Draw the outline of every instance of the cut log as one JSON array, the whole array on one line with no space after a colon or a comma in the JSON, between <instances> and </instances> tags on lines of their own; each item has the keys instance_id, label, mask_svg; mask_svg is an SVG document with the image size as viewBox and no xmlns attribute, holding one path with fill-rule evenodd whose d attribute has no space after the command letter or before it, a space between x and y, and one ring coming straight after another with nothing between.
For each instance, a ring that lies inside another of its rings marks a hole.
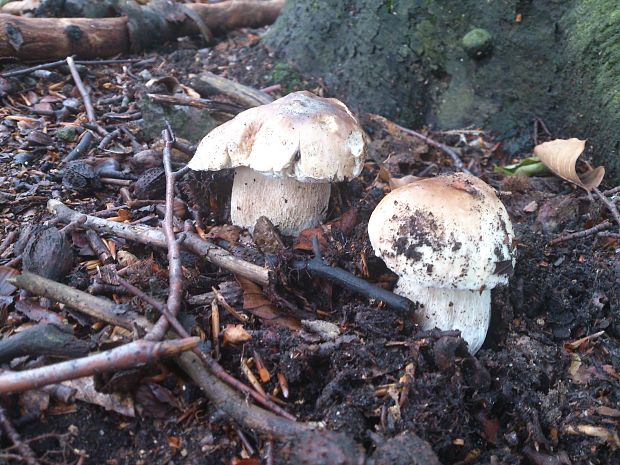
<instances>
[{"instance_id":1,"label":"cut log","mask_svg":"<svg viewBox=\"0 0 620 465\"><path fill-rule=\"evenodd\" d=\"M119 53L126 53L129 49L129 40L126 17L98 19L72 18L25 18L8 15L0 15L0 58L13 57L22 60L31 60L35 61L62 58L72 55L88 58L95 57L109 57Z\"/></svg>"},{"instance_id":2,"label":"cut log","mask_svg":"<svg viewBox=\"0 0 620 465\"><path fill-rule=\"evenodd\" d=\"M204 72L192 80L192 85L201 95L208 96L214 94L224 94L248 108L270 103L274 100L270 95L256 89L237 83L233 81L209 72Z\"/></svg>"},{"instance_id":3,"label":"cut log","mask_svg":"<svg viewBox=\"0 0 620 465\"><path fill-rule=\"evenodd\" d=\"M265 1L247 0L228 0L220 3L206 4L199 3L191 4L187 4L187 6L197 12L204 20L208 28L216 35L225 33L232 30L245 27L256 28L271 24L276 20L281 10L285 3L285 0L269 0ZM190 22L186 21L186 25L190 28L184 32L198 33L197 27Z\"/></svg>"},{"instance_id":4,"label":"cut log","mask_svg":"<svg viewBox=\"0 0 620 465\"><path fill-rule=\"evenodd\" d=\"M98 57L103 58L131 51L136 53L180 36L200 34L199 25L184 12L185 7L197 13L211 32L221 34L237 28L246 27L255 28L270 24L276 20L285 0L270 0L261 2L242 0L230 0L214 4L178 4L155 0L142 7L135 2L127 3L123 11L128 16L113 18L29 18L0 14L0 58L12 57L20 60L37 61L58 59L73 55L86 59Z\"/></svg>"}]
</instances>

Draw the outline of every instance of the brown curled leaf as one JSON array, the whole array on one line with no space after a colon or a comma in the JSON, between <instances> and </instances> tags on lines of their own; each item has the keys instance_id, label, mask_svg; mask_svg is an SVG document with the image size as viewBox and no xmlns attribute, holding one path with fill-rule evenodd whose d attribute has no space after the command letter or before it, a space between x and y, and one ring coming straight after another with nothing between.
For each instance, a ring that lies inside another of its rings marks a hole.
<instances>
[{"instance_id":1,"label":"brown curled leaf","mask_svg":"<svg viewBox=\"0 0 620 465\"><path fill-rule=\"evenodd\" d=\"M537 145L534 149L534 154L555 174L562 178L579 186L588 191L600 185L605 173L605 168L601 166L595 168L580 175L576 171L576 164L579 157L583 152L585 148L585 141L574 138L566 140L558 139Z\"/></svg>"}]
</instances>

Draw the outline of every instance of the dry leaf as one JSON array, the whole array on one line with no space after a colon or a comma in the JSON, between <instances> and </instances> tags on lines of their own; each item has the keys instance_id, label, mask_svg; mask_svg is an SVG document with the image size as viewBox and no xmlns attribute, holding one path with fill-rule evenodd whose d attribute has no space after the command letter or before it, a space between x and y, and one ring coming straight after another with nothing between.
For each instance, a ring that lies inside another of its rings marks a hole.
<instances>
[{"instance_id":1,"label":"dry leaf","mask_svg":"<svg viewBox=\"0 0 620 465\"><path fill-rule=\"evenodd\" d=\"M223 340L225 344L237 344L241 343L246 342L252 339L252 336L244 329L243 325L237 324L227 324L223 331Z\"/></svg>"},{"instance_id":2,"label":"dry leaf","mask_svg":"<svg viewBox=\"0 0 620 465\"><path fill-rule=\"evenodd\" d=\"M0 266L0 295L5 296L9 296L13 294L17 289L14 285L9 282L9 279L19 274L18 270L8 267L4 266Z\"/></svg>"},{"instance_id":3,"label":"dry leaf","mask_svg":"<svg viewBox=\"0 0 620 465\"><path fill-rule=\"evenodd\" d=\"M288 315L283 314L275 308L269 299L265 297L259 285L247 279L237 275L236 278L243 290L243 309L248 311L268 324L287 328L293 330L299 330L301 326L299 321Z\"/></svg>"},{"instance_id":4,"label":"dry leaf","mask_svg":"<svg viewBox=\"0 0 620 465\"><path fill-rule=\"evenodd\" d=\"M417 181L421 179L422 178L415 176L411 175L407 175L400 178L396 178L390 177L389 182L389 187L392 189L396 189L403 186Z\"/></svg>"},{"instance_id":5,"label":"dry leaf","mask_svg":"<svg viewBox=\"0 0 620 465\"><path fill-rule=\"evenodd\" d=\"M125 416L131 417L135 417L135 411L133 399L131 395L117 393L109 394L98 392L95 387L92 375L91 377L80 378L64 382L61 384L76 390L75 399L104 407L106 410L110 410Z\"/></svg>"},{"instance_id":6,"label":"dry leaf","mask_svg":"<svg viewBox=\"0 0 620 465\"><path fill-rule=\"evenodd\" d=\"M212 227L206 235L207 238L214 239L219 239L224 240L232 244L234 244L238 242L240 236L241 230L238 226L230 225L223 225L221 226L216 226Z\"/></svg>"},{"instance_id":7,"label":"dry leaf","mask_svg":"<svg viewBox=\"0 0 620 465\"><path fill-rule=\"evenodd\" d=\"M20 300L15 303L15 310L20 313L26 316L29 320L44 324L51 324L64 325L67 321L56 313L49 310L41 306L28 301L29 300Z\"/></svg>"},{"instance_id":8,"label":"dry leaf","mask_svg":"<svg viewBox=\"0 0 620 465\"><path fill-rule=\"evenodd\" d=\"M325 238L326 231L332 228L336 228L346 236L350 234L358 223L358 212L356 208L351 208L345 212L338 218L323 225L313 228L309 228L302 230L299 234L294 249L311 251L313 250L312 239L316 236L319 243L319 249L323 252L327 250L328 242L326 236Z\"/></svg>"},{"instance_id":9,"label":"dry leaf","mask_svg":"<svg viewBox=\"0 0 620 465\"><path fill-rule=\"evenodd\" d=\"M588 191L599 185L604 177L605 171L604 167L600 166L580 175L576 173L576 163L579 157L583 153L585 146L585 141L574 138L566 140L558 139L538 145L534 148L534 154L554 173L560 177L579 186Z\"/></svg>"},{"instance_id":10,"label":"dry leaf","mask_svg":"<svg viewBox=\"0 0 620 465\"><path fill-rule=\"evenodd\" d=\"M616 418L620 418L620 410L611 408L606 406L600 406L595 409L595 412L600 415L613 417Z\"/></svg>"},{"instance_id":11,"label":"dry leaf","mask_svg":"<svg viewBox=\"0 0 620 465\"><path fill-rule=\"evenodd\" d=\"M522 211L527 213L531 213L535 212L538 208L538 204L536 201L532 201L522 208Z\"/></svg>"},{"instance_id":12,"label":"dry leaf","mask_svg":"<svg viewBox=\"0 0 620 465\"><path fill-rule=\"evenodd\" d=\"M620 438L617 432L613 431L607 429L602 427L585 424L582 424L575 427L569 425L567 429L568 433L577 434L581 433L586 435L599 438L605 441L609 444L614 447L620 447Z\"/></svg>"}]
</instances>

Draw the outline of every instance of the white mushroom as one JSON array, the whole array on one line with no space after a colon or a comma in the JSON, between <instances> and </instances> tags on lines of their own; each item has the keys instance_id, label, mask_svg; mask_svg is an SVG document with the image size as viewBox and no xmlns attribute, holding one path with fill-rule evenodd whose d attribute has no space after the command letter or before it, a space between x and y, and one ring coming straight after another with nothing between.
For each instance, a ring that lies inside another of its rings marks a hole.
<instances>
[{"instance_id":1,"label":"white mushroom","mask_svg":"<svg viewBox=\"0 0 620 465\"><path fill-rule=\"evenodd\" d=\"M423 179L396 189L384 197L373 212L368 225L369 238L375 252L399 277L395 292L419 303L418 322L423 329L439 328L443 330L458 329L469 345L470 353L475 353L484 343L490 320L490 289L499 284L506 283L514 268L515 258L512 244L514 236L511 221L505 208L491 187L476 177L460 173L454 175Z\"/></svg>"},{"instance_id":2,"label":"white mushroom","mask_svg":"<svg viewBox=\"0 0 620 465\"><path fill-rule=\"evenodd\" d=\"M305 91L290 94L269 104L249 109L212 131L201 141L194 156L188 165L190 169L214 171L236 167L231 200L231 219L234 224L252 230L259 216L266 216L286 235L295 235L305 228L315 226L324 219L330 197L330 182L343 181L358 176L362 170L366 151L364 134L357 120L343 103L335 99L319 97Z\"/></svg>"}]
</instances>

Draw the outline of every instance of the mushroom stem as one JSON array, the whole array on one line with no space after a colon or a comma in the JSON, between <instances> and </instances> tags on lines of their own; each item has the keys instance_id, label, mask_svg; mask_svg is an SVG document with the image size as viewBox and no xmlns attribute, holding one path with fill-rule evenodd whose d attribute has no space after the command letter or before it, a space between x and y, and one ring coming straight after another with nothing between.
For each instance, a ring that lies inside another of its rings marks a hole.
<instances>
[{"instance_id":1,"label":"mushroom stem","mask_svg":"<svg viewBox=\"0 0 620 465\"><path fill-rule=\"evenodd\" d=\"M283 235L296 235L304 229L318 225L325 218L331 190L329 183L302 183L293 178L267 176L251 169L246 167L235 168L235 176L232 189L231 202L231 219L234 225L246 228L252 232L257 219L261 216L267 216Z\"/></svg>"},{"instance_id":2,"label":"mushroom stem","mask_svg":"<svg viewBox=\"0 0 620 465\"><path fill-rule=\"evenodd\" d=\"M432 329L436 327L442 330L452 330L457 329L461 331L462 338L468 343L470 353L475 354L483 344L489 327L491 312L491 290L476 291L445 288L432 288L420 286L405 278L400 277L394 292L420 304L417 312L416 322L425 330Z\"/></svg>"}]
</instances>

